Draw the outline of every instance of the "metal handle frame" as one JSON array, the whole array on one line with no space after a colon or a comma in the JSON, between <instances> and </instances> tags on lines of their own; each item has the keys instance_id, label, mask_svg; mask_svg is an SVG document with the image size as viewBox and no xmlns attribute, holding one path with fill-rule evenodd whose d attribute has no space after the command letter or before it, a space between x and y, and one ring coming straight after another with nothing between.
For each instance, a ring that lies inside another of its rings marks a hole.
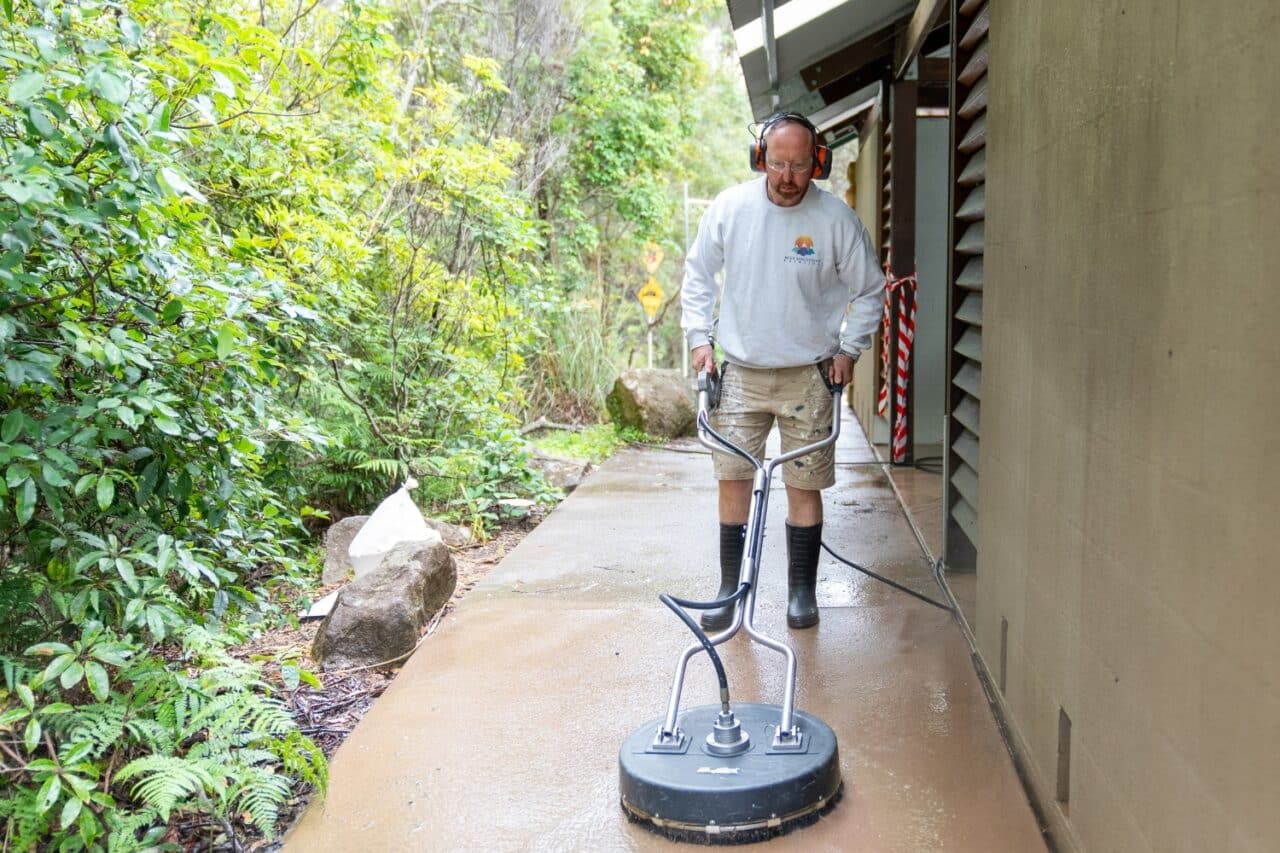
<instances>
[{"instance_id":1,"label":"metal handle frame","mask_svg":"<svg viewBox=\"0 0 1280 853\"><path fill-rule=\"evenodd\" d=\"M749 461L755 469L747 525L746 546L739 573L739 584L749 584L747 595L735 605L733 620L727 629L708 638L713 646L723 643L745 628L751 640L784 655L787 670L780 722L774 744L775 749L800 744L801 736L794 725L794 700L797 666L795 651L787 644L766 636L754 626L756 579L758 575L768 501L773 471L787 462L833 444L839 436L841 419L841 386L832 386L833 408L831 433L823 440L804 446L765 462L756 458L711 427L709 419L709 394L705 383L699 383L697 426L699 442L714 452L729 453ZM655 741L681 740L676 725L681 695L688 662L703 646L696 642L685 649L677 662L667 715Z\"/></svg>"}]
</instances>

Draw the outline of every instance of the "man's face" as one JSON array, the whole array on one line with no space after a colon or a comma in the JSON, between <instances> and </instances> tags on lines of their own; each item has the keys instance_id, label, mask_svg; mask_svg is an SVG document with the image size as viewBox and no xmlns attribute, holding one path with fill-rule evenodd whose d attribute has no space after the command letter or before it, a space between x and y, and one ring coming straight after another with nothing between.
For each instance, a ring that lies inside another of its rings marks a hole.
<instances>
[{"instance_id":1,"label":"man's face","mask_svg":"<svg viewBox=\"0 0 1280 853\"><path fill-rule=\"evenodd\" d=\"M812 178L813 170L813 145L811 133L803 126L793 123L786 123L770 130L767 135L766 170L768 196L773 203L786 207L793 206L802 202Z\"/></svg>"}]
</instances>

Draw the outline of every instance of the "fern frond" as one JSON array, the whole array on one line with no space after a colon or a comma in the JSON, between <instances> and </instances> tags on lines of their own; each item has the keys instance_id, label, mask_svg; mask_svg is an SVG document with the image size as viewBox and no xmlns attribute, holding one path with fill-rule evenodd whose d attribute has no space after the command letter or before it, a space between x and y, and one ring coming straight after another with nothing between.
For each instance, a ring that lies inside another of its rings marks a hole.
<instances>
[{"instance_id":1,"label":"fern frond","mask_svg":"<svg viewBox=\"0 0 1280 853\"><path fill-rule=\"evenodd\" d=\"M156 849L153 837L157 830L165 830L164 826L155 826L162 821L159 814L154 808L146 807L132 812L121 809L114 809L108 813L108 819L111 829L107 848L114 853L134 853ZM138 830L151 829L140 841L138 837Z\"/></svg>"},{"instance_id":2,"label":"fern frond","mask_svg":"<svg viewBox=\"0 0 1280 853\"><path fill-rule=\"evenodd\" d=\"M148 755L128 763L117 773L116 780L124 782L139 776L139 781L132 787L132 793L158 812L163 820L168 821L170 813L184 800L198 792L216 790L215 777L206 763L190 761L176 756Z\"/></svg>"},{"instance_id":3,"label":"fern frond","mask_svg":"<svg viewBox=\"0 0 1280 853\"><path fill-rule=\"evenodd\" d=\"M289 797L290 781L265 767L239 768L237 775L241 781L228 799L234 805L235 811L247 813L251 822L270 839L279 816L279 808Z\"/></svg>"},{"instance_id":4,"label":"fern frond","mask_svg":"<svg viewBox=\"0 0 1280 853\"><path fill-rule=\"evenodd\" d=\"M69 744L87 743L91 745L90 757L99 758L119 741L124 733L124 723L126 710L123 705L103 704L95 704L77 707L74 714L62 715L50 719L51 727L63 734Z\"/></svg>"},{"instance_id":5,"label":"fern frond","mask_svg":"<svg viewBox=\"0 0 1280 853\"><path fill-rule=\"evenodd\" d=\"M301 779L323 794L327 789L329 779L327 761L321 749L310 739L296 729L271 743L270 747L279 758L285 771Z\"/></svg>"},{"instance_id":6,"label":"fern frond","mask_svg":"<svg viewBox=\"0 0 1280 853\"><path fill-rule=\"evenodd\" d=\"M45 836L46 818L42 816L36 796L36 787L9 791L0 801L0 818L7 848L17 850L34 850Z\"/></svg>"},{"instance_id":7,"label":"fern frond","mask_svg":"<svg viewBox=\"0 0 1280 853\"><path fill-rule=\"evenodd\" d=\"M124 726L125 730L137 743L157 752L171 752L175 746L170 730L155 720L135 717L126 721Z\"/></svg>"},{"instance_id":8,"label":"fern frond","mask_svg":"<svg viewBox=\"0 0 1280 853\"><path fill-rule=\"evenodd\" d=\"M388 478L402 479L409 474L409 466L405 462L396 459L372 458L353 467L357 470L373 472Z\"/></svg>"}]
</instances>

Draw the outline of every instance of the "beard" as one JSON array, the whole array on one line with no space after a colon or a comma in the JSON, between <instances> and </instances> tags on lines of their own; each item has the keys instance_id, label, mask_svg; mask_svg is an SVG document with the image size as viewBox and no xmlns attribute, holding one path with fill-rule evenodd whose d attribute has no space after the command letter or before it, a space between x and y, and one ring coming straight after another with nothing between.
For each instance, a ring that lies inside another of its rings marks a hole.
<instances>
[{"instance_id":1,"label":"beard","mask_svg":"<svg viewBox=\"0 0 1280 853\"><path fill-rule=\"evenodd\" d=\"M781 199L794 200L801 196L801 187L796 183L788 181L781 181L774 188L774 194Z\"/></svg>"}]
</instances>

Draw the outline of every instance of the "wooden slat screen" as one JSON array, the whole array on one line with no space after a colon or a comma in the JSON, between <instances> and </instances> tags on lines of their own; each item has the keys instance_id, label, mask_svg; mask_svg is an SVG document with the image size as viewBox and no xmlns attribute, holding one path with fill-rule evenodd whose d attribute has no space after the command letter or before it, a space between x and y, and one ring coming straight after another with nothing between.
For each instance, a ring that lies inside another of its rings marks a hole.
<instances>
[{"instance_id":1,"label":"wooden slat screen","mask_svg":"<svg viewBox=\"0 0 1280 853\"><path fill-rule=\"evenodd\" d=\"M988 4L979 0L957 2L953 22L953 164L953 228L950 356L948 485L947 492L947 564L954 569L974 569L978 545L978 486L980 471L983 264L985 243L985 195L990 15Z\"/></svg>"}]
</instances>

